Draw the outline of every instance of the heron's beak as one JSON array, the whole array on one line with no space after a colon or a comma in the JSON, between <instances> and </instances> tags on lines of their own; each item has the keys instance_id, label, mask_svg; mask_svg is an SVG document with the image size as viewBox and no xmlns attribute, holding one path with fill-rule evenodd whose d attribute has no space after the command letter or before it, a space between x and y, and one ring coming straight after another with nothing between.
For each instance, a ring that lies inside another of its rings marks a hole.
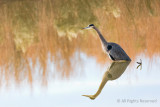
<instances>
[{"instance_id":1,"label":"heron's beak","mask_svg":"<svg viewBox=\"0 0 160 107\"><path fill-rule=\"evenodd\" d=\"M86 28L81 28L84 29L89 29L91 27L84 27Z\"/></svg>"}]
</instances>

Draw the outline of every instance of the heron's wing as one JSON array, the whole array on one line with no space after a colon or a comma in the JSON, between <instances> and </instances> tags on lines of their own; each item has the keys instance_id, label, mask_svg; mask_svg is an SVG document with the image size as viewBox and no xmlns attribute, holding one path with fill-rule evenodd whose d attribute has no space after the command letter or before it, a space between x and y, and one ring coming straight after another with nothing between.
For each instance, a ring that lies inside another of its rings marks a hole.
<instances>
[{"instance_id":1,"label":"heron's wing","mask_svg":"<svg viewBox=\"0 0 160 107\"><path fill-rule=\"evenodd\" d=\"M111 46L112 44L112 49L110 51L110 55L116 60L129 60L130 59L126 53L121 47L121 46L115 43L110 43Z\"/></svg>"}]
</instances>

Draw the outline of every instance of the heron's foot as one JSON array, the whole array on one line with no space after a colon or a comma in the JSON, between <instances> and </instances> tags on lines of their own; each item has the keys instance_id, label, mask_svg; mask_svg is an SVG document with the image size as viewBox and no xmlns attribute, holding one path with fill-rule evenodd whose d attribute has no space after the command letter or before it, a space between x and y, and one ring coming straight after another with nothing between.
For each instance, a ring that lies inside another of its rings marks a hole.
<instances>
[{"instance_id":1,"label":"heron's foot","mask_svg":"<svg viewBox=\"0 0 160 107\"><path fill-rule=\"evenodd\" d=\"M93 95L81 95L87 97L88 97L93 100L97 97Z\"/></svg>"},{"instance_id":2,"label":"heron's foot","mask_svg":"<svg viewBox=\"0 0 160 107\"><path fill-rule=\"evenodd\" d=\"M136 63L140 65L137 66L137 70L140 66L140 71L142 68L142 60L140 58L140 62L138 62Z\"/></svg>"}]
</instances>

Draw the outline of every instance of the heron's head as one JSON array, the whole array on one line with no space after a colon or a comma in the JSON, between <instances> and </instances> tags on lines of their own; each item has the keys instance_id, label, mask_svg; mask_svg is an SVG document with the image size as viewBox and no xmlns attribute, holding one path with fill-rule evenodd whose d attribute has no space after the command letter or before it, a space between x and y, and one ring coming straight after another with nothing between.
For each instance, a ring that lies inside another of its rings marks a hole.
<instances>
[{"instance_id":1,"label":"heron's head","mask_svg":"<svg viewBox=\"0 0 160 107\"><path fill-rule=\"evenodd\" d=\"M90 29L94 27L94 24L90 24L86 27L82 29Z\"/></svg>"}]
</instances>

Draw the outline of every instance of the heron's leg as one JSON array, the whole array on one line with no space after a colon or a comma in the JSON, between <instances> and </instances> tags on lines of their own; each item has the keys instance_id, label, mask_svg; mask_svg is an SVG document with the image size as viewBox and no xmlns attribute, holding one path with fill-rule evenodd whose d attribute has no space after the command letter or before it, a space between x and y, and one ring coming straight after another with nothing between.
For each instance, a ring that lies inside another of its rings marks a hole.
<instances>
[{"instance_id":1,"label":"heron's leg","mask_svg":"<svg viewBox=\"0 0 160 107\"><path fill-rule=\"evenodd\" d=\"M99 87L97 92L93 95L81 95L84 96L88 97L93 100L101 93L101 92L103 88L108 80L108 72L105 72L104 76L103 77L102 81Z\"/></svg>"}]
</instances>

